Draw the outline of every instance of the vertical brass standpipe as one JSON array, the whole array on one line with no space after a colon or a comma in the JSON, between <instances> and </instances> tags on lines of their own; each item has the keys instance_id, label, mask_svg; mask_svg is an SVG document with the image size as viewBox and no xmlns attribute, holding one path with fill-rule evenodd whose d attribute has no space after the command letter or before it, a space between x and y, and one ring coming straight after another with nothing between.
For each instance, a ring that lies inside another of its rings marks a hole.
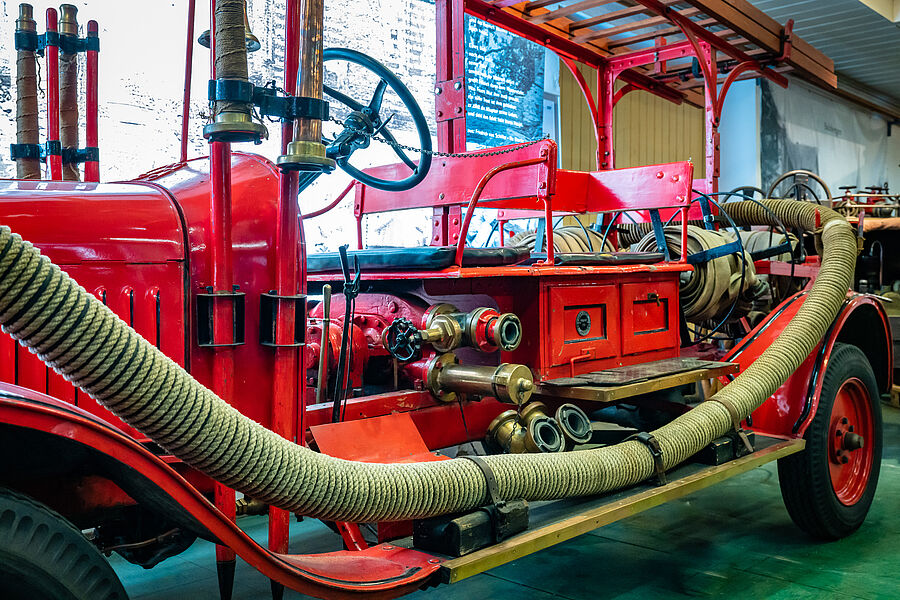
<instances>
[{"instance_id":1,"label":"vertical brass standpipe","mask_svg":"<svg viewBox=\"0 0 900 600\"><path fill-rule=\"evenodd\" d=\"M245 22L244 17L246 8L245 0L216 0L214 15L215 20L214 59L217 88L229 87L233 92L235 88L251 89L249 80ZM249 102L222 99L212 101L212 122L204 127L204 137L210 141L233 142L258 142L269 134L263 124L252 120L253 103Z\"/></svg>"},{"instance_id":2,"label":"vertical brass standpipe","mask_svg":"<svg viewBox=\"0 0 900 600\"><path fill-rule=\"evenodd\" d=\"M66 52L64 44L60 50L58 66L60 91L59 96L60 131L60 143L63 150L77 150L79 146L79 135L78 122L79 118L78 99L78 52ZM70 4L64 4L60 6L58 27L60 36L68 36L74 38L78 37L77 7ZM72 181L80 181L80 175L78 163L74 162L63 162L62 169L63 180Z\"/></svg>"},{"instance_id":3,"label":"vertical brass standpipe","mask_svg":"<svg viewBox=\"0 0 900 600\"><path fill-rule=\"evenodd\" d=\"M38 104L37 95L36 59L34 50L17 50L16 89L16 143L21 144L39 144ZM41 164L38 158L17 158L16 163L16 176L20 179L41 179ZM33 8L30 4L22 3L19 7L19 13L16 22L16 32L36 33L36 23L33 17Z\"/></svg>"},{"instance_id":4,"label":"vertical brass standpipe","mask_svg":"<svg viewBox=\"0 0 900 600\"><path fill-rule=\"evenodd\" d=\"M299 64L297 96L319 100L323 98L324 63L323 65L324 0L303 0L300 4ZM334 168L334 161L326 156L326 150L322 140L322 123L320 119L310 118L298 118L296 124L296 128L293 141L289 143L286 154L278 157L277 164L283 169L307 171L329 171Z\"/></svg>"}]
</instances>

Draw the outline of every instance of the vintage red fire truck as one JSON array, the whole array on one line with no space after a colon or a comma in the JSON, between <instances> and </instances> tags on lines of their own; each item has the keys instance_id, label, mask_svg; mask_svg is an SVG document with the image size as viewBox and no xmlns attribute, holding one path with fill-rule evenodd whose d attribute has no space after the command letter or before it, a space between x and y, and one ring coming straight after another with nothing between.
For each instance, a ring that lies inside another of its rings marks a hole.
<instances>
[{"instance_id":1,"label":"vintage red fire truck","mask_svg":"<svg viewBox=\"0 0 900 600\"><path fill-rule=\"evenodd\" d=\"M620 33L639 30L629 18L639 16L664 24L614 55L596 41L609 33L573 19L580 9L573 3L437 0L436 152L424 114L403 82L373 58L348 49L322 49L323 0L287 0L284 90L250 84L243 0L212 0L212 9L209 156L187 158L187 100L180 161L127 181L99 183L97 140L98 27L91 21L85 39L51 8L43 35L23 4L15 38L21 63L47 61L47 141L42 144L22 126L12 153L26 170L46 161L49 178L31 173L0 186L0 430L0 589L22 598L123 598L126 594L102 554L115 553L150 568L202 538L216 543L221 595L230 598L236 554L271 579L275 597L286 587L322 598L393 597L436 583L451 583L777 459L786 506L799 527L818 538L843 538L861 525L873 499L881 455L880 395L892 386L891 336L884 310L872 296L847 292L857 248L850 224L825 207L790 200L718 202L718 122L729 84L751 74L785 85L784 68L809 73L813 49L769 19L748 33L729 2L624 2ZM466 151L463 15L479 18L554 50L579 78L599 141L596 172L560 169L555 141L546 139L477 151ZM615 169L611 114L618 97L634 90L707 105L706 180L697 180L690 161ZM351 174L358 249L307 255L302 225L338 205L322 197L320 210L300 215L298 199L311 182L337 166ZM420 208L433 210L431 246L403 248L366 247L362 224L369 214ZM59 60L87 54L87 148L61 141ZM336 532L333 552L288 552L290 513L325 521ZM322 85L328 61L348 61L375 74L372 97L354 98ZM420 142L413 151L397 143L381 101L388 89L401 100ZM264 135L257 113L280 120L283 147L276 160L231 148ZM372 143L391 145L401 162L367 169L353 167L352 154ZM492 248L469 247L474 211L490 211L499 233ZM269 514L269 547L254 542L235 522L236 514ZM323 143L321 123L340 108L344 131ZM519 219L538 219L538 231L514 240L506 230ZM597 69L596 100L575 62ZM189 90L194 2L190 0L186 86ZM85 161L85 181L64 180L63 171ZM705 81L705 98L686 83ZM770 240L750 249L753 234ZM721 34L730 25L743 39Z\"/></svg>"}]
</instances>

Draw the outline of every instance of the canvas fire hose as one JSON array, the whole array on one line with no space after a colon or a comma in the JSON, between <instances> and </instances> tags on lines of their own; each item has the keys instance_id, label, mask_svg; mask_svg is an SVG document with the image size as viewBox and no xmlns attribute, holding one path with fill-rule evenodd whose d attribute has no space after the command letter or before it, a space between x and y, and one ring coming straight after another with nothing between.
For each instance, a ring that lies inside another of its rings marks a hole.
<instances>
[{"instance_id":1,"label":"canvas fire hose","mask_svg":"<svg viewBox=\"0 0 900 600\"><path fill-rule=\"evenodd\" d=\"M472 509L487 501L486 483L478 466L464 459L408 464L376 464L340 460L294 444L245 417L190 376L25 241L5 227L0 228L0 323L5 331L41 358L44 362L132 426L193 467L252 497L284 509L326 519L356 522L411 519ZM749 367L707 402L651 433L658 441L666 470L678 464L733 427L727 404L743 419L772 395L816 346L834 319L850 285L856 258L856 238L850 225L836 212L804 203L772 200L757 204L745 202L729 203L729 213L738 225L774 225L773 218L804 231L814 231L820 216L823 251L821 271L801 308L780 337ZM568 453L483 456L496 478L502 499L541 500L599 494L638 483L655 474L655 460L643 443L630 441L594 450Z\"/></svg>"},{"instance_id":2,"label":"canvas fire hose","mask_svg":"<svg viewBox=\"0 0 900 600\"><path fill-rule=\"evenodd\" d=\"M490 501L484 473L475 462L463 459L407 464L362 463L334 458L295 444L242 415L143 338L26 241L0 225L0 323L4 331L117 416L192 467L253 498L282 509L324 519L354 522L404 520L471 510ZM732 413L741 420L766 401L814 350L837 314L851 284L857 253L856 235L846 220L830 209L793 201L729 202L727 211L738 226L784 224L788 227L821 233L822 259L820 271L804 302L784 331L756 361L710 399L649 434L658 442L658 453L636 439L593 450L565 453L482 456L497 481L497 499L543 500L600 494L635 484L657 474L657 459L666 470L680 463L733 428ZM227 68L217 60L220 46L245 58L242 0L219 0L216 12L217 74L245 78L247 63ZM242 106L217 104L211 135L259 135ZM317 149L304 145L297 163L319 167ZM217 33L241 25L225 44ZM314 56L317 42L311 34L310 47ZM310 1L317 8L322 0Z\"/></svg>"}]
</instances>

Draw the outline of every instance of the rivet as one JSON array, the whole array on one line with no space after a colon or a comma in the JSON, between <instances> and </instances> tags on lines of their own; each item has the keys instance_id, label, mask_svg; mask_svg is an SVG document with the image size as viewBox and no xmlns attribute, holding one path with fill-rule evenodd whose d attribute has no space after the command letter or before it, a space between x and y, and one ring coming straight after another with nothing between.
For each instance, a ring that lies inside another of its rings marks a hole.
<instances>
[{"instance_id":1,"label":"rivet","mask_svg":"<svg viewBox=\"0 0 900 600\"><path fill-rule=\"evenodd\" d=\"M444 193L440 193L438 198L443 200L445 198L445 194Z\"/></svg>"},{"instance_id":2,"label":"rivet","mask_svg":"<svg viewBox=\"0 0 900 600\"><path fill-rule=\"evenodd\" d=\"M458 82L458 81L454 83L454 89L456 90L460 90L462 86L461 87L461 82Z\"/></svg>"},{"instance_id":3,"label":"rivet","mask_svg":"<svg viewBox=\"0 0 900 600\"><path fill-rule=\"evenodd\" d=\"M462 113L462 107L458 106L456 108L456 113Z\"/></svg>"},{"instance_id":4,"label":"rivet","mask_svg":"<svg viewBox=\"0 0 900 600\"><path fill-rule=\"evenodd\" d=\"M457 218L453 218L452 220L452 224L454 225L458 225L459 223L459 219Z\"/></svg>"},{"instance_id":5,"label":"rivet","mask_svg":"<svg viewBox=\"0 0 900 600\"><path fill-rule=\"evenodd\" d=\"M674 182L678 182L680 179L681 178L677 175L675 175L672 177L672 181Z\"/></svg>"},{"instance_id":6,"label":"rivet","mask_svg":"<svg viewBox=\"0 0 900 600\"><path fill-rule=\"evenodd\" d=\"M438 95L442 93L442 89L439 87L435 87L434 93Z\"/></svg>"},{"instance_id":7,"label":"rivet","mask_svg":"<svg viewBox=\"0 0 900 600\"><path fill-rule=\"evenodd\" d=\"M657 173L656 176L658 179L662 179L664 177L664 173L661 171Z\"/></svg>"},{"instance_id":8,"label":"rivet","mask_svg":"<svg viewBox=\"0 0 900 600\"><path fill-rule=\"evenodd\" d=\"M443 116L443 112L440 110L437 111L437 116L439 117Z\"/></svg>"}]
</instances>

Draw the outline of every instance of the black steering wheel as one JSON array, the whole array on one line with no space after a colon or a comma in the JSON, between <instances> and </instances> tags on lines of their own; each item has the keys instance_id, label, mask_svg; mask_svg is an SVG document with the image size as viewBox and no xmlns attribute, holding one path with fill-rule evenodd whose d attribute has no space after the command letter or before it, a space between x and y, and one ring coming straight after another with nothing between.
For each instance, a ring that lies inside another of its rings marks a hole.
<instances>
[{"instance_id":1,"label":"black steering wheel","mask_svg":"<svg viewBox=\"0 0 900 600\"><path fill-rule=\"evenodd\" d=\"M377 75L379 80L371 100L365 105L324 84L323 89L325 94L351 109L351 113L344 121L344 130L327 145L327 155L335 160L338 166L358 181L377 189L389 191L404 191L412 188L424 179L431 165L431 135L424 114L408 88L388 69L378 61L360 52L344 48L324 49L323 62L341 60L357 64ZM373 135L396 144L397 140L387 128L392 115L382 120L380 113L383 97L387 87L391 88L398 96L413 119L419 139L420 153L418 165L398 145L391 146L402 162L412 170L412 174L404 179L398 180L381 179L367 174L349 163L349 159L354 151L368 146Z\"/></svg>"}]
</instances>

